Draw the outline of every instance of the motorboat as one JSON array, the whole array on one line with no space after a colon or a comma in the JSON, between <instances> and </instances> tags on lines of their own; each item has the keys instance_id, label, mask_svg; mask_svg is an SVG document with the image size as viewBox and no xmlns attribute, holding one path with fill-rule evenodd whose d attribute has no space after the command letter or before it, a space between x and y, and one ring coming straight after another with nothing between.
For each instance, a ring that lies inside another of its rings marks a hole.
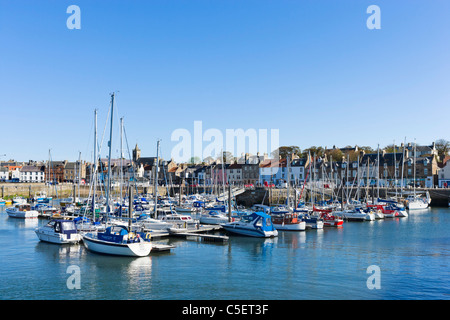
<instances>
[{"instance_id":1,"label":"motorboat","mask_svg":"<svg viewBox=\"0 0 450 320\"><path fill-rule=\"evenodd\" d=\"M105 232L91 232L83 235L83 243L88 250L96 253L121 256L130 256L137 257L148 256L150 253L153 245L151 241L147 241L137 233L129 232L127 227L122 225L115 225L106 228Z\"/></svg>"},{"instance_id":2,"label":"motorboat","mask_svg":"<svg viewBox=\"0 0 450 320\"><path fill-rule=\"evenodd\" d=\"M79 216L74 219L73 220L76 225L76 228L79 233L83 234L89 232L102 232L106 229L105 225L101 223L96 221L93 221L87 217Z\"/></svg>"},{"instance_id":3,"label":"motorboat","mask_svg":"<svg viewBox=\"0 0 450 320\"><path fill-rule=\"evenodd\" d=\"M323 226L326 227L342 227L344 222L342 218L343 217L341 217L335 213L333 213L333 207L320 208L313 206L313 213L317 215L319 215L320 218L323 222Z\"/></svg>"},{"instance_id":4,"label":"motorboat","mask_svg":"<svg viewBox=\"0 0 450 320\"><path fill-rule=\"evenodd\" d=\"M335 212L341 215L345 219L349 221L374 221L375 219L375 215L371 209L369 208L365 209L357 207L357 208Z\"/></svg>"},{"instance_id":5,"label":"motorboat","mask_svg":"<svg viewBox=\"0 0 450 320\"><path fill-rule=\"evenodd\" d=\"M38 218L39 214L37 210L32 210L30 205L28 204L17 204L13 207L6 208L6 211L9 217L14 218L29 219L33 219Z\"/></svg>"},{"instance_id":6,"label":"motorboat","mask_svg":"<svg viewBox=\"0 0 450 320\"><path fill-rule=\"evenodd\" d=\"M169 223L173 225L181 225L186 226L198 224L198 221L194 220L190 215L183 215L172 211L169 213L167 213L161 216L159 220Z\"/></svg>"},{"instance_id":7,"label":"motorboat","mask_svg":"<svg viewBox=\"0 0 450 320\"><path fill-rule=\"evenodd\" d=\"M399 207L394 203L388 203L387 202L383 203L374 205L368 205L369 208L373 208L375 211L375 215L376 219L379 219L380 214L384 218L408 217L408 214L404 208Z\"/></svg>"},{"instance_id":8,"label":"motorboat","mask_svg":"<svg viewBox=\"0 0 450 320\"><path fill-rule=\"evenodd\" d=\"M208 210L201 215L199 219L199 222L203 224L212 224L219 225L224 224L230 222L228 216L224 214L221 212ZM231 222L236 220L234 219L236 218L231 218Z\"/></svg>"},{"instance_id":9,"label":"motorboat","mask_svg":"<svg viewBox=\"0 0 450 320\"><path fill-rule=\"evenodd\" d=\"M13 204L26 204L27 202L28 201L24 198L19 196L15 197L14 197L12 201L13 201Z\"/></svg>"},{"instance_id":10,"label":"motorboat","mask_svg":"<svg viewBox=\"0 0 450 320\"><path fill-rule=\"evenodd\" d=\"M305 222L305 225L307 229L323 229L324 225L324 220L321 218L317 216L311 215L308 213L303 213L298 216L302 219L301 220Z\"/></svg>"},{"instance_id":11,"label":"motorboat","mask_svg":"<svg viewBox=\"0 0 450 320\"><path fill-rule=\"evenodd\" d=\"M175 207L175 211L181 213L191 213L196 212L196 208L194 207L192 203L187 203L185 204L180 205L182 206Z\"/></svg>"},{"instance_id":12,"label":"motorboat","mask_svg":"<svg viewBox=\"0 0 450 320\"><path fill-rule=\"evenodd\" d=\"M282 214L287 213L289 212L288 208L285 208L287 207L280 205L276 205L278 206L274 206L270 208L270 213L273 214Z\"/></svg>"},{"instance_id":13,"label":"motorboat","mask_svg":"<svg viewBox=\"0 0 450 320\"><path fill-rule=\"evenodd\" d=\"M322 215L321 218L323 221L324 228L325 227L343 227L344 220L339 216L334 214L335 213L326 213Z\"/></svg>"},{"instance_id":14,"label":"motorboat","mask_svg":"<svg viewBox=\"0 0 450 320\"><path fill-rule=\"evenodd\" d=\"M272 222L274 226L277 230L286 231L304 231L306 228L306 222L302 220L296 212L272 212L271 214Z\"/></svg>"},{"instance_id":15,"label":"motorboat","mask_svg":"<svg viewBox=\"0 0 450 320\"><path fill-rule=\"evenodd\" d=\"M145 214L141 214L136 220L136 223L142 225L143 228L149 230L167 230L172 227L173 227L173 224L168 222L152 218Z\"/></svg>"},{"instance_id":16,"label":"motorboat","mask_svg":"<svg viewBox=\"0 0 450 320\"><path fill-rule=\"evenodd\" d=\"M274 237L278 236L278 232L275 228L272 222L271 216L261 212L254 212L250 214L243 216L238 220L221 225L225 230L231 233L241 235L255 237Z\"/></svg>"},{"instance_id":17,"label":"motorboat","mask_svg":"<svg viewBox=\"0 0 450 320\"><path fill-rule=\"evenodd\" d=\"M39 239L42 241L59 244L68 244L77 243L81 241L83 237L77 232L76 223L72 220L68 220L56 219L52 220L45 225L35 229L35 232Z\"/></svg>"},{"instance_id":18,"label":"motorboat","mask_svg":"<svg viewBox=\"0 0 450 320\"><path fill-rule=\"evenodd\" d=\"M35 193L35 195L33 199L33 201L40 203L49 203L52 198L53 197L48 197L46 192L44 191L40 191L39 193Z\"/></svg>"},{"instance_id":19,"label":"motorboat","mask_svg":"<svg viewBox=\"0 0 450 320\"><path fill-rule=\"evenodd\" d=\"M56 213L57 213L58 209L45 203L40 202L31 207L31 209L39 212L41 216L49 217Z\"/></svg>"},{"instance_id":20,"label":"motorboat","mask_svg":"<svg viewBox=\"0 0 450 320\"><path fill-rule=\"evenodd\" d=\"M254 204L251 208L251 210L259 212L268 213L270 213L271 209L271 207L266 205L260 204Z\"/></svg>"}]
</instances>

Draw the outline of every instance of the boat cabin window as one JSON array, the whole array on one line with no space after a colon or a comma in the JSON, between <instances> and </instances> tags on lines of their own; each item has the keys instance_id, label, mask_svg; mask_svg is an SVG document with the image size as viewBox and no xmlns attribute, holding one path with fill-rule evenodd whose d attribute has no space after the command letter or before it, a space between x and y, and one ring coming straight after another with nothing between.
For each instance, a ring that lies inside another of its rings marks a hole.
<instances>
[{"instance_id":1,"label":"boat cabin window","mask_svg":"<svg viewBox=\"0 0 450 320\"><path fill-rule=\"evenodd\" d=\"M241 218L241 222L242 221L246 223L249 223L253 221L254 219L254 217L250 215L248 216L244 216Z\"/></svg>"},{"instance_id":2,"label":"boat cabin window","mask_svg":"<svg viewBox=\"0 0 450 320\"><path fill-rule=\"evenodd\" d=\"M49 227L54 228L54 226L56 222L55 221L51 221L46 225Z\"/></svg>"},{"instance_id":3,"label":"boat cabin window","mask_svg":"<svg viewBox=\"0 0 450 320\"><path fill-rule=\"evenodd\" d=\"M263 225L263 219L261 218L257 220L255 224L255 226L262 227Z\"/></svg>"},{"instance_id":4,"label":"boat cabin window","mask_svg":"<svg viewBox=\"0 0 450 320\"><path fill-rule=\"evenodd\" d=\"M266 226L271 226L272 223L270 218L266 218L266 222L265 220L266 224Z\"/></svg>"},{"instance_id":5,"label":"boat cabin window","mask_svg":"<svg viewBox=\"0 0 450 320\"><path fill-rule=\"evenodd\" d=\"M64 221L66 222L61 222L63 230L67 231L72 230L76 230L75 225L73 222L69 221Z\"/></svg>"}]
</instances>

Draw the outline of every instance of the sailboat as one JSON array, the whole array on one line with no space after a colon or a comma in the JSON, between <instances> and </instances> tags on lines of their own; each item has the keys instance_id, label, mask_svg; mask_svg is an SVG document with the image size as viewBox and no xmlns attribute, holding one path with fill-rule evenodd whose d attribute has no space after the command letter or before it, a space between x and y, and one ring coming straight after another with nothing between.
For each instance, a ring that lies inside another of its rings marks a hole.
<instances>
[{"instance_id":1,"label":"sailboat","mask_svg":"<svg viewBox=\"0 0 450 320\"><path fill-rule=\"evenodd\" d=\"M424 199L421 195L417 195L416 192L416 177L415 179L416 171L416 142L414 145L414 155L413 159L414 163L414 170L413 191L413 195L409 195L406 199L406 206L408 210L421 209L427 209L431 201L431 199L428 190L426 193L426 198Z\"/></svg>"},{"instance_id":2,"label":"sailboat","mask_svg":"<svg viewBox=\"0 0 450 320\"><path fill-rule=\"evenodd\" d=\"M98 253L111 255L140 257L149 255L152 248L152 243L144 239L138 234L131 232L131 226L129 227L122 225L113 225L106 228L105 232L89 232L83 235L83 245L89 250ZM111 209L110 201L111 179L111 160L112 138L113 126L114 104L114 92L111 95L111 114L109 147L108 168L108 178L106 202L106 223ZM130 222L131 220L131 209L130 212Z\"/></svg>"}]
</instances>

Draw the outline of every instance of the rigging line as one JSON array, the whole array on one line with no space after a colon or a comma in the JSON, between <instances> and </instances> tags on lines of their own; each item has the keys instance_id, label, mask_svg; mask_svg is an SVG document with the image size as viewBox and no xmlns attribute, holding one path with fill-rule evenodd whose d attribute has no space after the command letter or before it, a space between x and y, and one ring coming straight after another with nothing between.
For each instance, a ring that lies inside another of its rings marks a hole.
<instances>
[{"instance_id":1,"label":"rigging line","mask_svg":"<svg viewBox=\"0 0 450 320\"><path fill-rule=\"evenodd\" d=\"M89 141L91 141L91 137L94 125L95 124L91 123L90 131L89 134L85 149L85 153L83 153L87 156L89 154L88 151L90 143ZM88 159L86 156L86 160ZM93 158L93 155L92 156Z\"/></svg>"},{"instance_id":2,"label":"rigging line","mask_svg":"<svg viewBox=\"0 0 450 320\"><path fill-rule=\"evenodd\" d=\"M125 127L123 124L123 131L125 139L125 141L127 148L129 158L131 162L132 170L132 175L134 183L136 194L137 195L138 195L137 182L137 180L135 174L135 168L133 160L132 160L130 151L127 136Z\"/></svg>"},{"instance_id":3,"label":"rigging line","mask_svg":"<svg viewBox=\"0 0 450 320\"><path fill-rule=\"evenodd\" d=\"M98 155L100 155L101 147L103 144L105 134L107 126L110 113L110 108L108 108L108 112L105 123L104 129L102 135L101 141L99 145L98 143Z\"/></svg>"}]
</instances>

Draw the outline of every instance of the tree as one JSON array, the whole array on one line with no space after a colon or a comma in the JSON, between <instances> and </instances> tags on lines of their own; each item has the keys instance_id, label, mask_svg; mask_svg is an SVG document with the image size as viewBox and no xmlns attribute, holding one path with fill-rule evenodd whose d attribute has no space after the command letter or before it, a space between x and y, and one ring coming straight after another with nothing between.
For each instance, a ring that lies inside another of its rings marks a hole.
<instances>
[{"instance_id":1,"label":"tree","mask_svg":"<svg viewBox=\"0 0 450 320\"><path fill-rule=\"evenodd\" d=\"M373 153L377 152L375 151L369 146L362 146L358 148L361 150L362 150L367 154Z\"/></svg>"},{"instance_id":2,"label":"tree","mask_svg":"<svg viewBox=\"0 0 450 320\"><path fill-rule=\"evenodd\" d=\"M297 146L282 146L272 152L272 156L274 157L277 155L281 156L282 159L284 159L289 155L296 154L294 155L301 156L301 151L299 147Z\"/></svg>"},{"instance_id":3,"label":"tree","mask_svg":"<svg viewBox=\"0 0 450 320\"><path fill-rule=\"evenodd\" d=\"M394 153L394 149L395 151L396 152L401 152L402 150L402 148L401 147L394 144L391 144L387 146L382 150L385 150L386 153Z\"/></svg>"},{"instance_id":4,"label":"tree","mask_svg":"<svg viewBox=\"0 0 450 320\"><path fill-rule=\"evenodd\" d=\"M344 156L343 152L340 149L336 148L326 153L329 158L331 156L333 161L341 161L343 156Z\"/></svg>"},{"instance_id":5,"label":"tree","mask_svg":"<svg viewBox=\"0 0 450 320\"><path fill-rule=\"evenodd\" d=\"M231 164L234 159L234 157L232 153L228 151L223 151L222 156L221 158L219 155L218 159L221 163L222 161L223 158L224 163Z\"/></svg>"},{"instance_id":6,"label":"tree","mask_svg":"<svg viewBox=\"0 0 450 320\"><path fill-rule=\"evenodd\" d=\"M307 154L310 153L312 157L313 156L316 155L316 157L320 157L324 155L324 149L321 147L311 146L310 148L304 149L303 154L302 152L302 157L305 158L309 155Z\"/></svg>"},{"instance_id":7,"label":"tree","mask_svg":"<svg viewBox=\"0 0 450 320\"><path fill-rule=\"evenodd\" d=\"M450 149L450 141L443 139L437 139L435 143L435 147L438 153L439 159L442 161L447 154L448 156Z\"/></svg>"},{"instance_id":8,"label":"tree","mask_svg":"<svg viewBox=\"0 0 450 320\"><path fill-rule=\"evenodd\" d=\"M189 161L189 164L196 164L201 162L201 159L199 157L195 156L196 157L191 157Z\"/></svg>"}]
</instances>

